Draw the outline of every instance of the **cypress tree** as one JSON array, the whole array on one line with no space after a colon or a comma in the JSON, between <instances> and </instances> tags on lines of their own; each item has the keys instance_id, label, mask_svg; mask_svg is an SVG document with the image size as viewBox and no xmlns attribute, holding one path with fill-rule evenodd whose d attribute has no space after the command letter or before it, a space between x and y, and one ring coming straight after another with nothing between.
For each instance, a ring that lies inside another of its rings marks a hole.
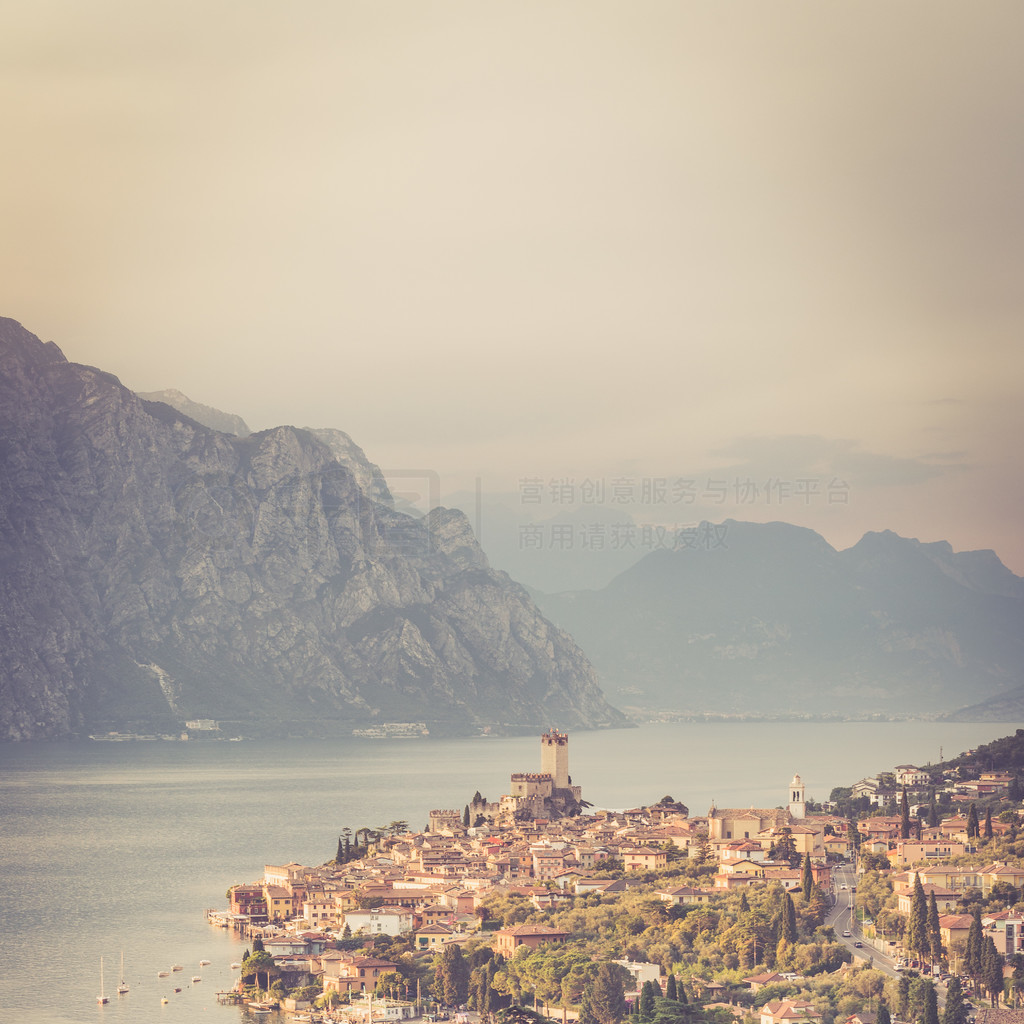
<instances>
[{"instance_id":1,"label":"cypress tree","mask_svg":"<svg viewBox=\"0 0 1024 1024\"><path fill-rule=\"evenodd\" d=\"M666 984L665 995L665 999L675 1001L677 1000L677 987L676 978L674 973L669 973Z\"/></svg>"},{"instance_id":2,"label":"cypress tree","mask_svg":"<svg viewBox=\"0 0 1024 1024\"><path fill-rule=\"evenodd\" d=\"M928 905L921 880L920 873L915 873L915 881L910 913L907 928L907 947L921 958L927 957L930 951L930 943L928 931Z\"/></svg>"},{"instance_id":3,"label":"cypress tree","mask_svg":"<svg viewBox=\"0 0 1024 1024\"><path fill-rule=\"evenodd\" d=\"M264 951L264 945L261 936L257 935L253 943L253 953L262 952Z\"/></svg>"},{"instance_id":4,"label":"cypress tree","mask_svg":"<svg viewBox=\"0 0 1024 1024\"><path fill-rule=\"evenodd\" d=\"M975 804L971 803L968 815L967 824L967 832L968 838L978 838L980 833L977 811Z\"/></svg>"},{"instance_id":5,"label":"cypress tree","mask_svg":"<svg viewBox=\"0 0 1024 1024\"><path fill-rule=\"evenodd\" d=\"M933 890L929 896L927 927L931 958L933 962L940 961L943 952L940 926L936 898Z\"/></svg>"},{"instance_id":6,"label":"cypress tree","mask_svg":"<svg viewBox=\"0 0 1024 1024\"><path fill-rule=\"evenodd\" d=\"M939 820L938 809L935 800L934 789L931 795L931 800L928 813L928 826L932 828L939 826Z\"/></svg>"},{"instance_id":7,"label":"cypress tree","mask_svg":"<svg viewBox=\"0 0 1024 1024\"><path fill-rule=\"evenodd\" d=\"M982 928L980 914L980 907L975 907L974 918L970 927L966 943L964 966L967 975L977 981L982 975L982 956L983 952L982 939Z\"/></svg>"},{"instance_id":8,"label":"cypress tree","mask_svg":"<svg viewBox=\"0 0 1024 1024\"><path fill-rule=\"evenodd\" d=\"M900 808L901 825L900 823L900 838L907 841L910 837L910 822L909 805L906 787L905 785L902 789Z\"/></svg>"},{"instance_id":9,"label":"cypress tree","mask_svg":"<svg viewBox=\"0 0 1024 1024\"><path fill-rule=\"evenodd\" d=\"M339 864L344 862L344 846L343 837L339 835L336 855L334 860Z\"/></svg>"},{"instance_id":10,"label":"cypress tree","mask_svg":"<svg viewBox=\"0 0 1024 1024\"><path fill-rule=\"evenodd\" d=\"M1004 986L1003 973L1004 957L997 952L992 936L987 936L984 943L982 959L982 981L989 994L992 1007L997 1007Z\"/></svg>"},{"instance_id":11,"label":"cypress tree","mask_svg":"<svg viewBox=\"0 0 1024 1024\"><path fill-rule=\"evenodd\" d=\"M925 992L925 1002L923 1020L923 1024L939 1024L937 997L936 991L933 983L928 981Z\"/></svg>"},{"instance_id":12,"label":"cypress tree","mask_svg":"<svg viewBox=\"0 0 1024 1024\"><path fill-rule=\"evenodd\" d=\"M465 805L462 822L464 827L468 828L470 825L470 815L469 804Z\"/></svg>"},{"instance_id":13,"label":"cypress tree","mask_svg":"<svg viewBox=\"0 0 1024 1024\"><path fill-rule=\"evenodd\" d=\"M653 1020L655 1009L655 995L653 991L654 983L648 980L642 987L638 1004L639 1008L638 1013L639 1020L642 1022L649 1022Z\"/></svg>"},{"instance_id":14,"label":"cypress tree","mask_svg":"<svg viewBox=\"0 0 1024 1024\"><path fill-rule=\"evenodd\" d=\"M946 1001L941 1024L966 1024L967 1018L967 1012L965 1008L962 989L959 977L954 976L950 979L947 989Z\"/></svg>"},{"instance_id":15,"label":"cypress tree","mask_svg":"<svg viewBox=\"0 0 1024 1024\"><path fill-rule=\"evenodd\" d=\"M992 816L991 807L987 807L984 825L984 836L987 840L993 838Z\"/></svg>"},{"instance_id":16,"label":"cypress tree","mask_svg":"<svg viewBox=\"0 0 1024 1024\"><path fill-rule=\"evenodd\" d=\"M810 901L813 878L812 868L809 853L805 853L804 862L803 861L801 884L805 901Z\"/></svg>"},{"instance_id":17,"label":"cypress tree","mask_svg":"<svg viewBox=\"0 0 1024 1024\"><path fill-rule=\"evenodd\" d=\"M891 1024L891 1016L887 1006L883 1000L880 1005L876 1020L876 1024Z\"/></svg>"}]
</instances>

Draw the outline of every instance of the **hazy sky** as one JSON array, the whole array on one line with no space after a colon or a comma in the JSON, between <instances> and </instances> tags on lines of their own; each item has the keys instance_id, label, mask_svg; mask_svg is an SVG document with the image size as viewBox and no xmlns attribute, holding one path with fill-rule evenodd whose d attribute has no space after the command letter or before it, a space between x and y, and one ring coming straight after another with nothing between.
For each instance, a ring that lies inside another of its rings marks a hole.
<instances>
[{"instance_id":1,"label":"hazy sky","mask_svg":"<svg viewBox=\"0 0 1024 1024\"><path fill-rule=\"evenodd\" d=\"M700 497L645 510L666 521L725 517L802 522L844 547L869 528L996 551L1024 574L1021 528L1024 353L1024 4L984 2L786 2L782 0L363 2L40 0L8 6L0 26L1 312L60 345L70 359L102 366L139 391L175 386L196 400L241 414L256 429L287 422L346 429L383 468L434 469L448 492L482 477L485 489L517 492L520 480L633 481L638 501L643 479L692 482Z\"/></svg>"}]
</instances>

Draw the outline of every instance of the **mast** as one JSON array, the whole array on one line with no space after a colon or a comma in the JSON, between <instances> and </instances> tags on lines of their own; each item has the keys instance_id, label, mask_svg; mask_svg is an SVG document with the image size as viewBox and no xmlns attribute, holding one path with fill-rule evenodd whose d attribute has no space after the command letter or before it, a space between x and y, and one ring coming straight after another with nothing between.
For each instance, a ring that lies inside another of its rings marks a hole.
<instances>
[{"instance_id":1,"label":"mast","mask_svg":"<svg viewBox=\"0 0 1024 1024\"><path fill-rule=\"evenodd\" d=\"M108 1002L108 997L104 996L103 973L103 959L101 956L100 961L100 993L97 999L97 1003L104 1004Z\"/></svg>"}]
</instances>

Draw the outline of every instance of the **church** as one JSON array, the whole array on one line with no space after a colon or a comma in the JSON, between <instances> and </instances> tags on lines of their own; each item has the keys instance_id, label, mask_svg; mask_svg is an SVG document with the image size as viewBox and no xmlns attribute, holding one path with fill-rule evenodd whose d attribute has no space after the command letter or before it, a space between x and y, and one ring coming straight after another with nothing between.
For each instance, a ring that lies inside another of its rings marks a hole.
<instances>
[{"instance_id":1,"label":"church","mask_svg":"<svg viewBox=\"0 0 1024 1024\"><path fill-rule=\"evenodd\" d=\"M713 803L707 815L709 842L721 844L741 840L755 841L765 849L770 848L783 828L789 828L796 850L801 853L809 853L813 857L824 857L824 826L807 817L805 786L797 773L789 785L787 806L775 808L717 808Z\"/></svg>"}]
</instances>

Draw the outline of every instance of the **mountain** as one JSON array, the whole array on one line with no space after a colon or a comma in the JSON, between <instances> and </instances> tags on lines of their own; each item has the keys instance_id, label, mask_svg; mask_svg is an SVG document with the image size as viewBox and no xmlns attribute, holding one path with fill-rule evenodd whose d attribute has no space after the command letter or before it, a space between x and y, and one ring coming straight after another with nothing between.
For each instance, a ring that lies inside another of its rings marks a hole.
<instances>
[{"instance_id":1,"label":"mountain","mask_svg":"<svg viewBox=\"0 0 1024 1024\"><path fill-rule=\"evenodd\" d=\"M1024 580L1014 575L989 551L955 553L948 543L923 543L888 532L866 534L852 549L837 551L815 532L783 523L756 524L732 521L705 525L690 547L652 552L601 590L534 596L545 613L574 636L599 669L610 697L622 706L681 713L774 714L952 714L965 705L991 699L1008 700L1024 683Z\"/></svg>"},{"instance_id":2,"label":"mountain","mask_svg":"<svg viewBox=\"0 0 1024 1024\"><path fill-rule=\"evenodd\" d=\"M390 506L383 480L346 436L281 427L242 437L207 427L166 403L141 399L104 371L68 362L54 343L43 343L11 319L0 321L0 739L51 738L100 731L176 731L190 718L215 718L246 734L336 735L377 721L424 721L435 731L600 727L623 724L623 716L605 701L590 663L570 638L545 620L523 588L489 566L463 514L440 508L417 520Z\"/></svg>"},{"instance_id":3,"label":"mountain","mask_svg":"<svg viewBox=\"0 0 1024 1024\"><path fill-rule=\"evenodd\" d=\"M144 393L139 391L138 396L146 401L161 402L168 405L201 424L222 432L242 437L248 436L251 432L243 418L237 415L224 412L215 408L195 402L176 389L168 389L160 391Z\"/></svg>"}]
</instances>

